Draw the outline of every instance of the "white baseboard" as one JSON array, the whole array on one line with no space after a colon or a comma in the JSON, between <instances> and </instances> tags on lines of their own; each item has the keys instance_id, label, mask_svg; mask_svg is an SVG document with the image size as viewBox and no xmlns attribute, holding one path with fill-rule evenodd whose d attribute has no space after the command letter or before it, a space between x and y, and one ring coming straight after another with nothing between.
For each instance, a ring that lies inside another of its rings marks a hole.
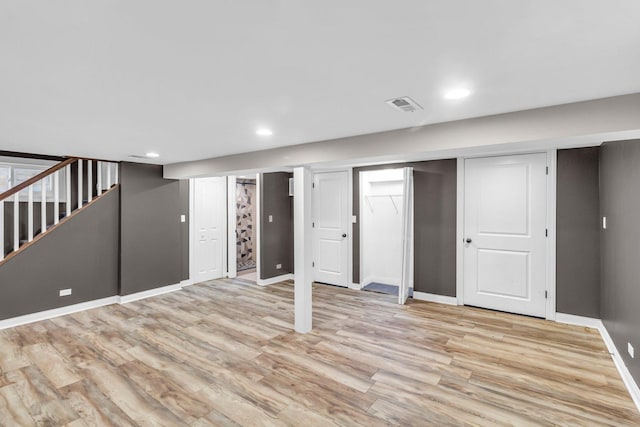
<instances>
[{"instance_id":1,"label":"white baseboard","mask_svg":"<svg viewBox=\"0 0 640 427\"><path fill-rule=\"evenodd\" d=\"M191 279L187 279L180 282L181 287L189 286L195 284Z\"/></svg>"},{"instance_id":2,"label":"white baseboard","mask_svg":"<svg viewBox=\"0 0 640 427\"><path fill-rule=\"evenodd\" d=\"M417 300L432 302L443 304L452 305L457 305L457 297L446 296L416 291L414 290L413 294L413 298Z\"/></svg>"},{"instance_id":3,"label":"white baseboard","mask_svg":"<svg viewBox=\"0 0 640 427\"><path fill-rule=\"evenodd\" d=\"M175 284L162 287L136 293L119 297L118 303L123 304L163 294L180 290L182 289L182 284Z\"/></svg>"},{"instance_id":4,"label":"white baseboard","mask_svg":"<svg viewBox=\"0 0 640 427\"><path fill-rule=\"evenodd\" d=\"M363 286L359 283L352 283L348 285L349 290L350 289L357 290L361 290Z\"/></svg>"},{"instance_id":5,"label":"white baseboard","mask_svg":"<svg viewBox=\"0 0 640 427\"><path fill-rule=\"evenodd\" d=\"M626 387L629 392L632 399L639 411L640 409L640 389L631 375L601 319L592 318L567 314L561 313L556 313L556 322L593 328L598 329L603 340Z\"/></svg>"},{"instance_id":6,"label":"white baseboard","mask_svg":"<svg viewBox=\"0 0 640 427\"><path fill-rule=\"evenodd\" d=\"M257 284L261 286L265 286L269 285L288 280L295 280L295 278L294 274L290 273L282 275L266 279L257 279Z\"/></svg>"},{"instance_id":7,"label":"white baseboard","mask_svg":"<svg viewBox=\"0 0 640 427\"><path fill-rule=\"evenodd\" d=\"M95 308L117 303L120 300L118 296L109 297L85 302L48 310L11 318L0 321L0 330L35 322L45 320Z\"/></svg>"}]
</instances>

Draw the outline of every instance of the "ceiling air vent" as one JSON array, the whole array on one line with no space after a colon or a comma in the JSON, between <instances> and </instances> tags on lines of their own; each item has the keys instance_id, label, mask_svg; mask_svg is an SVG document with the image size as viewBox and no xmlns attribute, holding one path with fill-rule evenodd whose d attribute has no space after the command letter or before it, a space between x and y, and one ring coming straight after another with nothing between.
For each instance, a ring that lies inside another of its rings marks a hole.
<instances>
[{"instance_id":1,"label":"ceiling air vent","mask_svg":"<svg viewBox=\"0 0 640 427\"><path fill-rule=\"evenodd\" d=\"M416 101L407 96L408 97L404 97L396 98L385 101L391 107L400 111L407 112L412 112L423 109Z\"/></svg>"}]
</instances>

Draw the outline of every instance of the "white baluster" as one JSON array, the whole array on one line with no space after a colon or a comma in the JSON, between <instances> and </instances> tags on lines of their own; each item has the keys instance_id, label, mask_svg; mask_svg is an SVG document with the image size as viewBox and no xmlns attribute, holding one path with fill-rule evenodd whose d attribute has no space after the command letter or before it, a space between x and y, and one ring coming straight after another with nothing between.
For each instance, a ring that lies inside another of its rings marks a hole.
<instances>
[{"instance_id":1,"label":"white baluster","mask_svg":"<svg viewBox=\"0 0 640 427\"><path fill-rule=\"evenodd\" d=\"M40 181L41 183L41 234L46 232L47 228L47 200L46 181L50 178L46 177Z\"/></svg>"},{"instance_id":2,"label":"white baluster","mask_svg":"<svg viewBox=\"0 0 640 427\"><path fill-rule=\"evenodd\" d=\"M28 232L27 241L30 242L33 240L34 229L33 224L33 188L33 184L28 187L28 202L27 206L28 228Z\"/></svg>"},{"instance_id":3,"label":"white baluster","mask_svg":"<svg viewBox=\"0 0 640 427\"><path fill-rule=\"evenodd\" d=\"M78 209L82 208L83 202L83 180L82 175L83 169L82 165L83 161L82 160L78 160L77 165L78 163L78 189L77 193L78 203Z\"/></svg>"},{"instance_id":4,"label":"white baluster","mask_svg":"<svg viewBox=\"0 0 640 427\"><path fill-rule=\"evenodd\" d=\"M1 200L0 201L0 261L4 260L5 254L5 237L4 232L5 226L4 207L5 209L4 200L5 199Z\"/></svg>"},{"instance_id":5,"label":"white baluster","mask_svg":"<svg viewBox=\"0 0 640 427\"><path fill-rule=\"evenodd\" d=\"M97 164L97 194L99 197L102 193L102 162L98 161Z\"/></svg>"},{"instance_id":6,"label":"white baluster","mask_svg":"<svg viewBox=\"0 0 640 427\"><path fill-rule=\"evenodd\" d=\"M20 238L19 222L20 224L19 217L19 192L14 194L14 230L13 228L14 234L14 251L18 250L20 246L20 241L19 236Z\"/></svg>"},{"instance_id":7,"label":"white baluster","mask_svg":"<svg viewBox=\"0 0 640 427\"><path fill-rule=\"evenodd\" d=\"M110 189L112 184L111 179L112 175L111 174L111 163L107 163L107 183L106 188L107 190Z\"/></svg>"},{"instance_id":8,"label":"white baluster","mask_svg":"<svg viewBox=\"0 0 640 427\"><path fill-rule=\"evenodd\" d=\"M113 163L114 165L115 176L114 180L114 184L118 184L119 182L119 163Z\"/></svg>"},{"instance_id":9,"label":"white baluster","mask_svg":"<svg viewBox=\"0 0 640 427\"><path fill-rule=\"evenodd\" d=\"M54 181L53 185L54 185L54 224L58 224L59 220L59 204L60 200L59 187L59 173L60 172L56 171L53 177Z\"/></svg>"},{"instance_id":10,"label":"white baluster","mask_svg":"<svg viewBox=\"0 0 640 427\"><path fill-rule=\"evenodd\" d=\"M66 184L65 182L66 190L66 217L70 216L71 212L71 165L67 165L65 169L66 169Z\"/></svg>"},{"instance_id":11,"label":"white baluster","mask_svg":"<svg viewBox=\"0 0 640 427\"><path fill-rule=\"evenodd\" d=\"M87 198L88 202L91 202L93 197L93 191L92 187L93 183L92 169L93 165L93 161L91 160L87 160L87 194L88 192Z\"/></svg>"}]
</instances>

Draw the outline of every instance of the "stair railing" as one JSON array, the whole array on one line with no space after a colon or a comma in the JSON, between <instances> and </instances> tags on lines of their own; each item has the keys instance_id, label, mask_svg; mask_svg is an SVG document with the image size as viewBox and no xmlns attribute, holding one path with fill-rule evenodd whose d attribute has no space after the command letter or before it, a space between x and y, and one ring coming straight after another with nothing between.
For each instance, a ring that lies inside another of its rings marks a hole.
<instances>
[{"instance_id":1,"label":"stair railing","mask_svg":"<svg viewBox=\"0 0 640 427\"><path fill-rule=\"evenodd\" d=\"M13 255L22 247L33 242L36 237L45 233L53 226L57 225L62 219L70 217L72 213L82 208L117 184L119 177L118 163L91 159L69 158L0 194L0 262ZM40 204L40 213L39 230L34 230L34 205L39 197ZM21 204L26 203L26 233L21 230ZM5 203L13 203L12 212L12 221L5 221ZM11 228L12 242L7 251L5 231ZM52 221L48 220L48 204L53 204ZM64 213L60 212L60 203L64 203ZM78 185L72 187L73 177ZM73 207L72 202L75 197L76 202Z\"/></svg>"}]
</instances>

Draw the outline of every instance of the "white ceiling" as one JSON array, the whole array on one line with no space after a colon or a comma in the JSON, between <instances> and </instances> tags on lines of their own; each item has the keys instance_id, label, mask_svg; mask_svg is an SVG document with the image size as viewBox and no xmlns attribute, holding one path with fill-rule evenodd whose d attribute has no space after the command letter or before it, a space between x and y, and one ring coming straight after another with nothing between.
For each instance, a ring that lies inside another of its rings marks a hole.
<instances>
[{"instance_id":1,"label":"white ceiling","mask_svg":"<svg viewBox=\"0 0 640 427\"><path fill-rule=\"evenodd\" d=\"M636 92L640 92L640 2L636 0L599 1L571 0L456 0L452 1L416 0L340 0L166 1L3 0L0 4L0 150L131 160L128 155L156 151L162 156L153 162L171 163L414 126ZM424 107L424 111L403 114L388 107L383 101L408 94ZM468 99L447 102L442 96L447 89L464 85L474 92ZM264 126L274 130L271 137L256 136L255 129Z\"/></svg>"}]
</instances>

